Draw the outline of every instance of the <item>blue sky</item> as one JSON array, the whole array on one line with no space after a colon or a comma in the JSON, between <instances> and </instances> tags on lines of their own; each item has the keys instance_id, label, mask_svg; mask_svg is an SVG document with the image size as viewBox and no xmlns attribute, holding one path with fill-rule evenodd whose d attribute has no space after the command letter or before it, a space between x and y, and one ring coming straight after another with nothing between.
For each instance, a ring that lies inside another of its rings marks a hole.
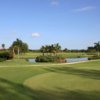
<instances>
[{"instance_id":1,"label":"blue sky","mask_svg":"<svg viewBox=\"0 0 100 100\"><path fill-rule=\"evenodd\" d=\"M0 44L5 43L6 47L9 47L16 38L18 38L29 44L29 48L33 49L37 49L46 44L52 44L57 43L61 44L63 48L74 49L86 49L88 45L89 46L93 45L94 42L96 42L100 41L100 0L0 0Z\"/></svg>"}]
</instances>

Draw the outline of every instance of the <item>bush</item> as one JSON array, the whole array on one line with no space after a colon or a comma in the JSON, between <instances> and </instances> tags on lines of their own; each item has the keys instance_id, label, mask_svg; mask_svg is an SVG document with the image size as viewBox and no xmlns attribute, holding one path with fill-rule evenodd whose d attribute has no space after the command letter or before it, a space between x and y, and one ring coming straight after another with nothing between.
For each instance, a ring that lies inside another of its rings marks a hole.
<instances>
[{"instance_id":1,"label":"bush","mask_svg":"<svg viewBox=\"0 0 100 100\"><path fill-rule=\"evenodd\" d=\"M100 59L100 56L91 56L93 57L89 57L88 60L93 60Z\"/></svg>"},{"instance_id":2,"label":"bush","mask_svg":"<svg viewBox=\"0 0 100 100\"><path fill-rule=\"evenodd\" d=\"M6 60L7 59L1 58L0 57L0 62L2 62Z\"/></svg>"},{"instance_id":3,"label":"bush","mask_svg":"<svg viewBox=\"0 0 100 100\"><path fill-rule=\"evenodd\" d=\"M44 55L46 56L40 56L36 57L36 62L58 62L63 63L67 61L65 60L66 58L60 55L61 56L58 55L54 56L48 55Z\"/></svg>"},{"instance_id":4,"label":"bush","mask_svg":"<svg viewBox=\"0 0 100 100\"><path fill-rule=\"evenodd\" d=\"M13 58L13 54L11 52L7 51L4 51L0 52L0 61L8 60Z\"/></svg>"}]
</instances>

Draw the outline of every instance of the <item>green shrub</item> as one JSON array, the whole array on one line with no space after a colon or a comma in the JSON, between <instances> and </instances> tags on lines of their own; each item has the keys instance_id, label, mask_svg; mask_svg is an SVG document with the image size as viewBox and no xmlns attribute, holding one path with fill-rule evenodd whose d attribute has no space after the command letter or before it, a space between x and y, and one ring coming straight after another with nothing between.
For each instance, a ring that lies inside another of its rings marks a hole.
<instances>
[{"instance_id":1,"label":"green shrub","mask_svg":"<svg viewBox=\"0 0 100 100\"><path fill-rule=\"evenodd\" d=\"M66 58L60 55L53 56L49 55L44 55L46 56L40 56L36 57L36 62L65 62L65 60Z\"/></svg>"},{"instance_id":2,"label":"green shrub","mask_svg":"<svg viewBox=\"0 0 100 100\"><path fill-rule=\"evenodd\" d=\"M93 57L89 57L88 60L93 60L100 59L100 56L91 56Z\"/></svg>"},{"instance_id":3,"label":"green shrub","mask_svg":"<svg viewBox=\"0 0 100 100\"><path fill-rule=\"evenodd\" d=\"M1 61L4 60L12 59L13 58L13 54L11 52L7 51L4 51L0 52L0 57Z\"/></svg>"}]
</instances>

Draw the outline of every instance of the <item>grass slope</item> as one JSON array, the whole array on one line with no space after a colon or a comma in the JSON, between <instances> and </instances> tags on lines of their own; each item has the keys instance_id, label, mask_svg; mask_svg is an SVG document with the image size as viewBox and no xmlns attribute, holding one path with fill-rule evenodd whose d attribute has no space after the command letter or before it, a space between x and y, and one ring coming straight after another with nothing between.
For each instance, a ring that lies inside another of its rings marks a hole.
<instances>
[{"instance_id":1,"label":"grass slope","mask_svg":"<svg viewBox=\"0 0 100 100\"><path fill-rule=\"evenodd\" d=\"M28 65L33 65L28 63L24 60L20 60L18 64L17 62L19 61L13 60L13 61L9 61L1 63L0 62L0 66L8 66L6 67L0 67L0 100L100 100L100 85L99 87L100 81L100 61L96 61L83 63L70 65L61 65L43 66L41 63L41 66L35 66L29 67ZM24 67L24 65L27 65L27 66ZM24 86L23 84L24 82Z\"/></svg>"}]
</instances>

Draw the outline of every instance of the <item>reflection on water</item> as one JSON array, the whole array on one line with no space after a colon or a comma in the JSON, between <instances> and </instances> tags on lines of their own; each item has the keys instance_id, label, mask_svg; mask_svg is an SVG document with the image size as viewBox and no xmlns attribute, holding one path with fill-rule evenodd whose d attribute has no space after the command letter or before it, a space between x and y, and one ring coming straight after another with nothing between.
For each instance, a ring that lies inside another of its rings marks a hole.
<instances>
[{"instance_id":1,"label":"reflection on water","mask_svg":"<svg viewBox=\"0 0 100 100\"><path fill-rule=\"evenodd\" d=\"M89 59L87 58L69 58L65 60L69 63L74 62L87 61Z\"/></svg>"}]
</instances>

